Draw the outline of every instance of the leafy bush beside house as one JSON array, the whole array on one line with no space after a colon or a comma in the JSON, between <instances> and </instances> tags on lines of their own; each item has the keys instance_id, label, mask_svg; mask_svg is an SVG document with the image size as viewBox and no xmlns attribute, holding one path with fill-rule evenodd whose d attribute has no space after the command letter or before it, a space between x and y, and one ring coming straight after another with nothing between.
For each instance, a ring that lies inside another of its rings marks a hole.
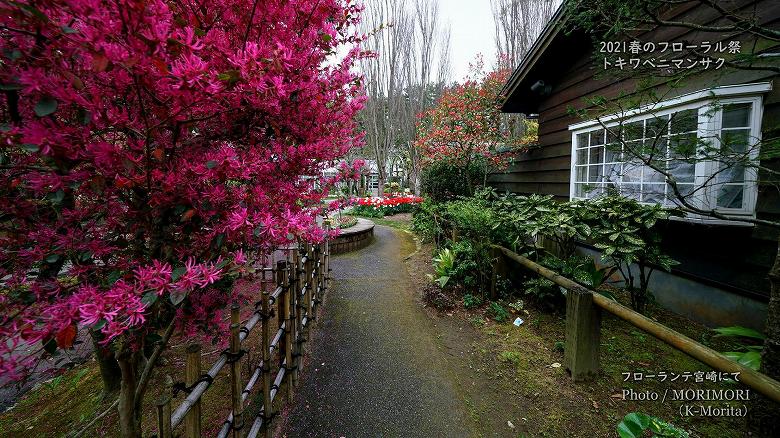
<instances>
[{"instance_id":1,"label":"leafy bush beside house","mask_svg":"<svg viewBox=\"0 0 780 438\"><path fill-rule=\"evenodd\" d=\"M660 251L660 238L654 228L659 220L667 218L675 212L656 206L649 206L615 195L605 196L594 200L559 203L548 196L533 195L529 196L499 195L490 189L481 189L473 196L439 204L427 204L414 215L414 229L424 236L432 236L438 246L452 250L455 254L452 279L473 294L485 289L486 280L490 278L491 268L490 245L495 244L508 247L519 253L528 255L544 265L588 287L599 289L615 270L623 275L632 306L641 313L649 299L649 281L653 270L659 267L668 271L675 262ZM553 309L561 307L563 303L561 289L527 274L524 286L527 295L543 307ZM607 266L599 267L591 258L575 255L577 240L587 241L602 250Z\"/></svg>"}]
</instances>

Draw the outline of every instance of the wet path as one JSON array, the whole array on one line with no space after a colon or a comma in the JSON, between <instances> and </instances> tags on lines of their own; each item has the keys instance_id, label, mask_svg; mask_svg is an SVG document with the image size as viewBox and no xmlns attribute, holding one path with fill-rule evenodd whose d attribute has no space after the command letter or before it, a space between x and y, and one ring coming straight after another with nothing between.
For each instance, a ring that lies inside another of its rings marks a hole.
<instances>
[{"instance_id":1,"label":"wet path","mask_svg":"<svg viewBox=\"0 0 780 438\"><path fill-rule=\"evenodd\" d=\"M286 423L285 435L289 437L388 437L462 437L472 435L466 411L457 392L444 354L436 346L436 336L431 323L414 299L414 291L402 258L414 251L414 242L408 234L378 225L375 230L375 241L368 247L355 252L332 257L333 281L320 314L309 358Z\"/></svg>"}]
</instances>

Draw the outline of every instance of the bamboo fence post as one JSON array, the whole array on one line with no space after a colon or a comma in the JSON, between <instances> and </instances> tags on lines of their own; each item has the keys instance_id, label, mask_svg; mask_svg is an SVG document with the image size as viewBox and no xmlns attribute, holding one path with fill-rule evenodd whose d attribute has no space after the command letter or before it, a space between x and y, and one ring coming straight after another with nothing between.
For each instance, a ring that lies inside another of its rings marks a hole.
<instances>
[{"instance_id":1,"label":"bamboo fence post","mask_svg":"<svg viewBox=\"0 0 780 438\"><path fill-rule=\"evenodd\" d=\"M159 438L172 438L171 413L171 398L170 394L164 394L156 404L158 435Z\"/></svg>"},{"instance_id":2,"label":"bamboo fence post","mask_svg":"<svg viewBox=\"0 0 780 438\"><path fill-rule=\"evenodd\" d=\"M186 351L185 384L191 388L200 377L202 372L201 367L201 345L196 343L192 343L187 346ZM185 436L188 438L200 438L201 434L201 403L200 398L191 408L185 419Z\"/></svg>"},{"instance_id":3,"label":"bamboo fence post","mask_svg":"<svg viewBox=\"0 0 780 438\"><path fill-rule=\"evenodd\" d=\"M305 301L307 320L310 324L313 316L312 313L313 296L315 292L316 285L312 274L315 260L314 259L314 247L310 244L306 244L307 261L304 268L307 285Z\"/></svg>"},{"instance_id":4,"label":"bamboo fence post","mask_svg":"<svg viewBox=\"0 0 780 438\"><path fill-rule=\"evenodd\" d=\"M237 303L234 303L231 308L230 343L230 361L231 397L233 413L233 422L232 426L234 438L240 438L240 430L243 426L243 407L241 379L240 346L240 322L239 307Z\"/></svg>"},{"instance_id":5,"label":"bamboo fence post","mask_svg":"<svg viewBox=\"0 0 780 438\"><path fill-rule=\"evenodd\" d=\"M266 437L270 437L271 430L269 424L273 409L271 401L271 377L270 364L271 358L269 349L270 347L270 317L271 308L267 289L263 289L261 301L262 321L261 334L262 356L263 364L262 368L263 414L263 425Z\"/></svg>"},{"instance_id":6,"label":"bamboo fence post","mask_svg":"<svg viewBox=\"0 0 780 438\"><path fill-rule=\"evenodd\" d=\"M289 325L287 322L287 311L285 305L287 299L286 296L289 292L287 285L287 263L285 260L281 260L276 263L275 276L275 285L282 288L281 294L279 295L277 303L277 329L283 329L281 339L280 339L277 347L279 359L279 364L282 364L286 356L286 336L289 330Z\"/></svg>"},{"instance_id":7,"label":"bamboo fence post","mask_svg":"<svg viewBox=\"0 0 780 438\"><path fill-rule=\"evenodd\" d=\"M324 289L327 290L330 288L330 269L329 265L330 261L330 245L329 238L326 238L324 244L324 267L323 267L325 279L325 284ZM330 232L331 226L330 219L326 224L326 230Z\"/></svg>"},{"instance_id":8,"label":"bamboo fence post","mask_svg":"<svg viewBox=\"0 0 780 438\"><path fill-rule=\"evenodd\" d=\"M303 325L303 321L305 306L305 298L301 293L305 294L307 287L303 259L306 254L303 246L299 243L299 253L297 270L298 276L298 288L295 299L296 316L295 353L295 369L294 373L296 384L299 373L302 368L302 357L303 351L302 347Z\"/></svg>"},{"instance_id":9,"label":"bamboo fence post","mask_svg":"<svg viewBox=\"0 0 780 438\"><path fill-rule=\"evenodd\" d=\"M300 264L300 254L297 247L293 252L293 265L290 269L290 273L295 277L290 280L290 289L288 294L290 305L289 313L290 323L290 330L288 342L291 359L287 365L292 369L291 379L291 383L296 386L298 382L297 355L298 352L297 347L298 345L297 340L298 332L300 325L300 312L298 306L301 285Z\"/></svg>"},{"instance_id":10,"label":"bamboo fence post","mask_svg":"<svg viewBox=\"0 0 780 438\"><path fill-rule=\"evenodd\" d=\"M317 299L317 304L320 304L322 300L322 297L325 291L325 276L324 272L325 262L325 258L324 243L318 244L318 269L317 271L318 277L319 293Z\"/></svg>"}]
</instances>

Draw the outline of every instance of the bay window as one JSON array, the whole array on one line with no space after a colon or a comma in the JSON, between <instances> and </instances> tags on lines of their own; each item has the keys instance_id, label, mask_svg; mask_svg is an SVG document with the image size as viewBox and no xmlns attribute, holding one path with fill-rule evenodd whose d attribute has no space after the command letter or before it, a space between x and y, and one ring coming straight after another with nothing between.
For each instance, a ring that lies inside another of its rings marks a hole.
<instances>
[{"instance_id":1,"label":"bay window","mask_svg":"<svg viewBox=\"0 0 780 438\"><path fill-rule=\"evenodd\" d=\"M644 203L662 204L670 207L680 204L679 198L703 210L714 210L732 215L753 215L756 201L756 171L749 164L757 159L761 131L762 103L761 93L772 89L769 83L722 87L690 94L645 108L570 126L572 133L572 164L570 199L588 199L608 193L617 193Z\"/></svg>"}]
</instances>

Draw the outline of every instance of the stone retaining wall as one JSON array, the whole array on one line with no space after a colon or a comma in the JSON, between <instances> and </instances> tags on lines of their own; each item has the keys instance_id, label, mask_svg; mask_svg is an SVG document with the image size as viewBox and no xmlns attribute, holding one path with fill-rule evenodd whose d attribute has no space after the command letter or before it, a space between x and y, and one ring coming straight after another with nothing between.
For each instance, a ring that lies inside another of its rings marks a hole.
<instances>
[{"instance_id":1,"label":"stone retaining wall","mask_svg":"<svg viewBox=\"0 0 780 438\"><path fill-rule=\"evenodd\" d=\"M374 223L370 220L359 218L357 224L352 227L342 230L340 234L337 238L330 242L330 254L338 254L353 251L368 246L373 240Z\"/></svg>"}]
</instances>

